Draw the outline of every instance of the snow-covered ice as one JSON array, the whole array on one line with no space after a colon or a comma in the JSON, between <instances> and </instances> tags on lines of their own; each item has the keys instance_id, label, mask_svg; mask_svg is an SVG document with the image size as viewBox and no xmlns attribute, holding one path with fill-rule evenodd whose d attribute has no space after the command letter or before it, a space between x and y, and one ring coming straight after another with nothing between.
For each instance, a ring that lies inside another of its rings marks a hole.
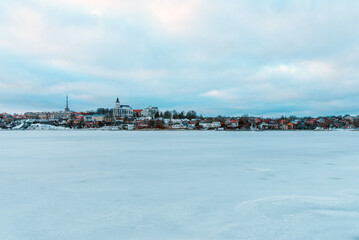
<instances>
[{"instance_id":1,"label":"snow-covered ice","mask_svg":"<svg viewBox=\"0 0 359 240\"><path fill-rule=\"evenodd\" d=\"M335 240L342 239L359 240L359 132L351 131L313 132L237 132L182 131L127 132L111 131L1 131L0 136L0 240L115 240L147 240L274 239L312 239Z\"/></svg>"}]
</instances>

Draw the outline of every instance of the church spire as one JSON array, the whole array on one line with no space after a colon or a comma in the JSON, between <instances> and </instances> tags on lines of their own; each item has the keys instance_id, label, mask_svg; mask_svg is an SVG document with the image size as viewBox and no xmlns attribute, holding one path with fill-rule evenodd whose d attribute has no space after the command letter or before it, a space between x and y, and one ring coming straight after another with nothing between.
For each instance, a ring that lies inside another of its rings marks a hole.
<instances>
[{"instance_id":1,"label":"church spire","mask_svg":"<svg viewBox=\"0 0 359 240\"><path fill-rule=\"evenodd\" d=\"M68 105L68 93L66 96L66 106L65 111L70 111Z\"/></svg>"}]
</instances>

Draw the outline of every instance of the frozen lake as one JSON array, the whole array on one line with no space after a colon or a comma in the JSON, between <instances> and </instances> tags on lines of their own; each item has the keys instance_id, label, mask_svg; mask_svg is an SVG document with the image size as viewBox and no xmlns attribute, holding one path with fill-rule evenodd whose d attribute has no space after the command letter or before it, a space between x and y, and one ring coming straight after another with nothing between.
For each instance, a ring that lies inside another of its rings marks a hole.
<instances>
[{"instance_id":1,"label":"frozen lake","mask_svg":"<svg viewBox=\"0 0 359 240\"><path fill-rule=\"evenodd\" d=\"M208 132L186 131L135 132L83 131L1 131L0 139L0 240L137 240L162 240L259 239L288 239L359 240L359 132L349 131L317 132Z\"/></svg>"}]
</instances>

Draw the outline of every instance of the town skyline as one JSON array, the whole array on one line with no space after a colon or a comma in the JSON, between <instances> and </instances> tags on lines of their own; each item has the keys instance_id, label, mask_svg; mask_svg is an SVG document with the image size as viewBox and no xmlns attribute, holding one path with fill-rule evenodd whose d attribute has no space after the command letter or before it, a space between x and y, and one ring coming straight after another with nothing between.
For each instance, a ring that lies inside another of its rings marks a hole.
<instances>
[{"instance_id":1,"label":"town skyline","mask_svg":"<svg viewBox=\"0 0 359 240\"><path fill-rule=\"evenodd\" d=\"M315 117L313 118L324 117L331 117L350 116L359 117L359 113L355 114L346 113L340 114L334 114L312 115L307 115L299 116L291 114L292 115L286 115L284 114L280 116L260 115L253 115L246 113L235 115L226 115L222 114L212 115L205 115L201 113L196 111L196 109L185 110L171 109L159 109L158 107L154 107L150 105L141 108L136 106L133 108L128 104L122 105L119 97L116 97L116 100L114 101L115 107L107 106L100 106L95 109L73 109L70 107L69 94L67 93L65 98L65 102L63 106L63 109L49 110L30 111L28 110L21 112L2 111L0 110L0 114L6 114L8 113L15 116L18 115L23 115L27 113L62 113L60 112L67 113L65 112L72 113L89 113L94 114L100 110L98 109L103 109L112 113L116 108L124 106L132 112L128 112L128 115L131 116L139 111L146 109L155 108L158 112L162 113L167 112L179 114L180 113L195 112L198 116L210 118L217 117L224 117L228 118L235 117L233 118L244 117L253 117L273 119L288 118L294 117L303 118L310 118ZM118 115L118 109L117 112Z\"/></svg>"},{"instance_id":2,"label":"town skyline","mask_svg":"<svg viewBox=\"0 0 359 240\"><path fill-rule=\"evenodd\" d=\"M204 1L146 1L138 0L127 2L114 0L98 1L66 0L36 1L4 0L0 4L0 110L8 112L49 111L61 108L63 93L68 92L71 96L73 109L95 109L101 106L111 106L113 98L120 96L123 101L135 106L144 107L150 103L162 109L177 109L183 112L192 109L209 116L223 115L234 116L244 114L270 116L293 115L297 116L355 114L359 113L359 56L359 49L356 23L359 19L357 12L359 3L352 1L286 1L280 0L268 1L230 0L223 3L214 0Z\"/></svg>"},{"instance_id":3,"label":"town skyline","mask_svg":"<svg viewBox=\"0 0 359 240\"><path fill-rule=\"evenodd\" d=\"M234 117L249 116L263 118L277 118L294 116L297 117L316 117L337 116L359 116L359 113L350 113L346 112L334 114L311 115L302 115L288 114L276 115L266 114L258 115L246 113L228 115L222 114L210 114L206 115L198 111L194 108L188 109L161 109L157 107L161 112L175 112L179 113L183 112L185 113L190 111L194 111L200 115L206 117L215 117L219 116L228 117ZM0 108L0 113L8 113L14 115L22 115L28 112L38 113L43 112L76 112L95 112L99 109L107 109L113 111L114 107L113 106L117 101L121 101L119 97L115 97L116 101L112 101L112 105L106 106L98 106L91 109L80 109L71 107L71 101L70 96L67 92L64 99L62 105L58 108L50 108L34 110L25 109L24 111L3 111ZM153 106L153 104L148 104L150 105L140 107L138 106L134 106L133 110L142 109ZM131 105L125 102L127 107ZM57 107L61 104L56 104ZM122 100L121 103L125 103Z\"/></svg>"}]
</instances>

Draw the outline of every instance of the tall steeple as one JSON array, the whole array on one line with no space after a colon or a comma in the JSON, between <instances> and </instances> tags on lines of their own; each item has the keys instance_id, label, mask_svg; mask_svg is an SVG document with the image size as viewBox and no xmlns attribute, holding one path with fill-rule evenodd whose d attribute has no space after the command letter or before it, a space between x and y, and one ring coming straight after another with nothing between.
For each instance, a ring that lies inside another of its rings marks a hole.
<instances>
[{"instance_id":1,"label":"tall steeple","mask_svg":"<svg viewBox=\"0 0 359 240\"><path fill-rule=\"evenodd\" d=\"M70 110L68 106L68 93L66 96L66 106L65 111L67 112L71 111Z\"/></svg>"},{"instance_id":2,"label":"tall steeple","mask_svg":"<svg viewBox=\"0 0 359 240\"><path fill-rule=\"evenodd\" d=\"M113 111L113 116L115 117L119 117L120 115L120 103L119 98L117 98L115 104Z\"/></svg>"}]
</instances>

